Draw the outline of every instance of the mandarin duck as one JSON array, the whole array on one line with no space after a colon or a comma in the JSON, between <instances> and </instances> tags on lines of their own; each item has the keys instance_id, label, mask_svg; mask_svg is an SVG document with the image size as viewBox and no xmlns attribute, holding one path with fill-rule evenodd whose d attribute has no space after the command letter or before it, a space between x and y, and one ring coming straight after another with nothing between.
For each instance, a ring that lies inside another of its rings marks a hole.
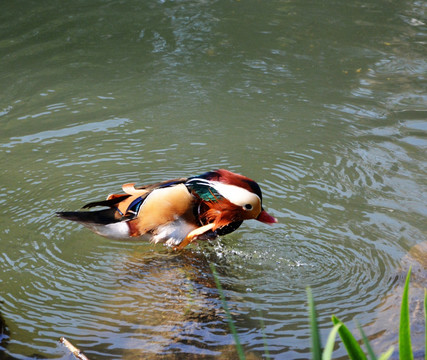
<instances>
[{"instance_id":1,"label":"mandarin duck","mask_svg":"<svg viewBox=\"0 0 427 360\"><path fill-rule=\"evenodd\" d=\"M210 239L233 232L241 225L244 220L255 219L263 223L272 224L278 222L275 218L267 213L262 206L262 194L259 185L254 181L244 176L220 168L194 177L175 179L139 187L134 184L124 184L122 188L125 194L110 194L106 200L93 202L84 205L83 209L101 206L109 208L96 211L74 211L56 212L59 217L80 223L96 233L103 236L116 239L145 238L154 243L162 242L177 249L182 249L196 239Z\"/></svg>"}]
</instances>

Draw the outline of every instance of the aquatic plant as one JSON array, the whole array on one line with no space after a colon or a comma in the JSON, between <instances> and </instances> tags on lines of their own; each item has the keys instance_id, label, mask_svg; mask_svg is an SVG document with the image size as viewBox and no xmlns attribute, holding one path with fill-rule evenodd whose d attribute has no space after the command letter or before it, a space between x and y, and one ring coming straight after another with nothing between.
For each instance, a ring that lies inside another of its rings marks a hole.
<instances>
[{"instance_id":1,"label":"aquatic plant","mask_svg":"<svg viewBox=\"0 0 427 360\"><path fill-rule=\"evenodd\" d=\"M365 354L361 346L349 329L345 325L345 324L334 315L332 317L333 326L329 334L324 348L322 350L321 339L319 331L316 310L311 290L308 286L307 292L309 316L311 335L311 351L313 360L328 360L332 359L336 336L338 334L348 353L349 359L355 360L388 360L393 354L394 348L391 347L377 358L362 327L358 323L357 326L362 337L362 341L366 348L368 356ZM406 279L402 297L399 333L399 356L401 360L413 360L414 357L411 344L410 331L409 302L409 288L411 269L410 267ZM229 325L230 331L233 335L238 356L240 360L245 360L245 355L226 300L215 265L211 262L210 266L221 300L224 311ZM70 351L77 359L88 360L85 355L65 338L59 339ZM424 303L424 311L426 331L426 346L427 344L427 290L425 290ZM263 322L261 322L261 326L265 343L265 358L269 358L268 348L266 342ZM427 351L425 354L425 360L427 360Z\"/></svg>"},{"instance_id":2,"label":"aquatic plant","mask_svg":"<svg viewBox=\"0 0 427 360\"><path fill-rule=\"evenodd\" d=\"M226 314L226 315L229 325L230 330L233 335L235 342L236 349L240 360L244 360L245 358L244 352L242 346L241 346L239 337L236 329L233 322L231 314L228 307L227 302L225 298L215 266L213 263L210 263L210 267L221 299L223 308Z\"/></svg>"},{"instance_id":3,"label":"aquatic plant","mask_svg":"<svg viewBox=\"0 0 427 360\"><path fill-rule=\"evenodd\" d=\"M318 331L317 318L314 302L310 288L307 288L307 292L312 342L312 358L317 359L328 360L332 358L332 352L337 332L347 351L349 358L353 360L367 360L368 358L372 360L388 360L392 355L395 348L391 347L377 358L362 327L358 323L358 328L362 337L362 341L366 348L368 356L367 357L359 343L343 322L333 315L332 320L334 326L330 332L324 349L322 350L321 346L320 335ZM404 290L402 296L400 321L399 330L399 357L403 360L410 360L414 359L411 343L410 332L409 301L409 288L411 269L409 269L405 282ZM424 307L424 314L427 323L427 292L425 292ZM427 325L426 326L426 346L427 344ZM427 352L424 358L427 360Z\"/></svg>"},{"instance_id":4,"label":"aquatic plant","mask_svg":"<svg viewBox=\"0 0 427 360\"><path fill-rule=\"evenodd\" d=\"M356 324L362 337L361 341L358 341L344 323L334 315L332 317L333 326L329 333L323 350L319 330L315 305L311 290L308 286L307 291L309 317L311 336L311 351L313 360L328 360L332 359L336 336L338 334L351 360L387 360L393 355L394 347L392 346L383 354L376 356L364 331L360 324ZM399 330L399 356L401 360L412 360L414 359L410 335L409 298L409 288L411 269L410 267L406 278L404 289L402 296L400 321ZM230 329L235 341L236 347L240 360L245 359L245 356L225 298L215 266L211 264L211 268L229 325ZM427 290L425 290L424 307L424 312L426 327L426 347L427 345ZM362 349L360 342L365 345L367 354ZM266 357L270 356L266 347ZM425 355L425 360L427 360L427 351Z\"/></svg>"}]
</instances>

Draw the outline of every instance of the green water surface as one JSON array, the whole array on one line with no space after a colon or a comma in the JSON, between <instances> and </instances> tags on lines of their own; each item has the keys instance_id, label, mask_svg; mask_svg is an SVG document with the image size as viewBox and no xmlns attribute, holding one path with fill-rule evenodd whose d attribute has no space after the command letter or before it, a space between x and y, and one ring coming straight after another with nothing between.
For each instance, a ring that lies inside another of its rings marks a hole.
<instances>
[{"instance_id":1,"label":"green water surface","mask_svg":"<svg viewBox=\"0 0 427 360\"><path fill-rule=\"evenodd\" d=\"M305 287L310 285L317 304L323 339L331 327L330 315L334 314L354 328L354 316L381 349L396 341L393 336L382 344L380 335L398 325L379 319L396 310L384 301L399 281L399 264L409 249L427 239L427 150L427 22L425 2L405 0L345 1L246 0L234 1L105 0L43 1L2 1L0 5L0 311L11 333L2 339L0 351L20 359L35 358L69 359L69 352L57 342L62 335L83 350L90 359L235 359L237 355L209 264L215 263L246 356L261 359L267 351L273 359L309 359L310 343ZM249 220L239 230L212 243L193 246L178 253L161 246L104 239L79 226L54 217L55 210L76 210L86 203L120 191L123 182L142 184L178 177L195 175L221 166L256 179L262 188L265 208L280 221L272 227ZM422 348L424 334L421 326L413 329L413 346ZM344 358L345 350L339 344L335 356Z\"/></svg>"}]
</instances>

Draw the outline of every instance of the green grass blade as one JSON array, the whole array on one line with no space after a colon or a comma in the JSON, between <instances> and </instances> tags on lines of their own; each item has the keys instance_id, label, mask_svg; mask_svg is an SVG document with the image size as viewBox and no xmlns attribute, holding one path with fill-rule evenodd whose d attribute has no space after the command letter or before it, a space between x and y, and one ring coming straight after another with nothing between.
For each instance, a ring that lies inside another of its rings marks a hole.
<instances>
[{"instance_id":1,"label":"green grass blade","mask_svg":"<svg viewBox=\"0 0 427 360\"><path fill-rule=\"evenodd\" d=\"M332 315L332 320L335 325L341 324L341 326L338 331L338 332L343 343L346 348L349 358L353 360L368 360L360 346L354 337L348 329L339 319Z\"/></svg>"},{"instance_id":2,"label":"green grass blade","mask_svg":"<svg viewBox=\"0 0 427 360\"><path fill-rule=\"evenodd\" d=\"M341 325L342 324L338 324L333 327L328 336L328 337L324 350L322 354L322 360L328 360L332 359L333 348L335 343L335 339L338 331Z\"/></svg>"},{"instance_id":3,"label":"green grass blade","mask_svg":"<svg viewBox=\"0 0 427 360\"><path fill-rule=\"evenodd\" d=\"M411 345L410 328L409 305L409 285L411 272L411 268L410 268L407 275L403 292L401 306L400 324L399 329L399 353L400 359L413 360L413 354Z\"/></svg>"},{"instance_id":4,"label":"green grass blade","mask_svg":"<svg viewBox=\"0 0 427 360\"><path fill-rule=\"evenodd\" d=\"M357 323L358 328L361 334L368 353L371 360L377 360L377 358L374 352L366 335L362 327L361 327L359 323Z\"/></svg>"},{"instance_id":5,"label":"green grass blade","mask_svg":"<svg viewBox=\"0 0 427 360\"><path fill-rule=\"evenodd\" d=\"M245 360L245 355L242 347L240 341L238 334L233 322L230 311L229 311L226 299L225 298L223 290L219 280L219 277L214 264L210 262L210 267L221 299L222 303L229 325L230 330L234 338L237 351L240 360Z\"/></svg>"},{"instance_id":6,"label":"green grass blade","mask_svg":"<svg viewBox=\"0 0 427 360\"><path fill-rule=\"evenodd\" d=\"M425 289L424 307L424 311L425 325L425 360L427 360L427 289Z\"/></svg>"},{"instance_id":7,"label":"green grass blade","mask_svg":"<svg viewBox=\"0 0 427 360\"><path fill-rule=\"evenodd\" d=\"M318 326L316 313L315 306L311 290L309 287L306 289L307 293L309 311L309 315L311 334L311 338L312 360L321 360L322 351L321 347L321 343Z\"/></svg>"},{"instance_id":8,"label":"green grass blade","mask_svg":"<svg viewBox=\"0 0 427 360\"><path fill-rule=\"evenodd\" d=\"M258 312L260 318L260 322L262 334L264 346L264 351L265 359L270 359L270 356L268 348L267 339L265 332L265 326L260 309Z\"/></svg>"},{"instance_id":9,"label":"green grass blade","mask_svg":"<svg viewBox=\"0 0 427 360\"><path fill-rule=\"evenodd\" d=\"M394 351L394 347L392 345L385 353L381 354L379 358L377 359L380 360L388 360L392 355Z\"/></svg>"}]
</instances>

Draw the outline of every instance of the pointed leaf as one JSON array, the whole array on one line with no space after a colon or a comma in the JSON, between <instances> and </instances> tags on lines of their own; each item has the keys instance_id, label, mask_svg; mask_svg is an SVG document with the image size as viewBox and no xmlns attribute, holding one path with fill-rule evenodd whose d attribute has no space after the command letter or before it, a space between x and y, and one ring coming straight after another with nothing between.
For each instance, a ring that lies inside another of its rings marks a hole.
<instances>
[{"instance_id":1,"label":"pointed leaf","mask_svg":"<svg viewBox=\"0 0 427 360\"><path fill-rule=\"evenodd\" d=\"M413 355L411 346L410 329L409 303L408 296L409 298L409 285L411 272L411 268L410 268L407 275L403 292L401 306L400 324L399 329L399 353L400 359L413 360Z\"/></svg>"},{"instance_id":2,"label":"pointed leaf","mask_svg":"<svg viewBox=\"0 0 427 360\"><path fill-rule=\"evenodd\" d=\"M387 360L392 356L394 349L394 348L392 345L385 353L381 354L379 358L377 359L380 360Z\"/></svg>"},{"instance_id":3,"label":"pointed leaf","mask_svg":"<svg viewBox=\"0 0 427 360\"><path fill-rule=\"evenodd\" d=\"M334 347L336 335L341 325L342 324L338 324L333 327L328 336L328 337L322 356L322 360L328 360L332 359L333 347Z\"/></svg>"},{"instance_id":4,"label":"pointed leaf","mask_svg":"<svg viewBox=\"0 0 427 360\"><path fill-rule=\"evenodd\" d=\"M425 360L427 360L427 289L425 289L424 307L424 311L425 325Z\"/></svg>"},{"instance_id":5,"label":"pointed leaf","mask_svg":"<svg viewBox=\"0 0 427 360\"><path fill-rule=\"evenodd\" d=\"M353 360L367 360L367 359L360 346L354 337L349 330L339 319L332 315L332 320L334 324L341 324L341 326L338 331L338 332L343 343L346 348L349 358Z\"/></svg>"},{"instance_id":6,"label":"pointed leaf","mask_svg":"<svg viewBox=\"0 0 427 360\"><path fill-rule=\"evenodd\" d=\"M365 345L368 353L371 360L377 360L377 358L373 350L365 333L359 323L357 323L358 328L361 334Z\"/></svg>"}]
</instances>

